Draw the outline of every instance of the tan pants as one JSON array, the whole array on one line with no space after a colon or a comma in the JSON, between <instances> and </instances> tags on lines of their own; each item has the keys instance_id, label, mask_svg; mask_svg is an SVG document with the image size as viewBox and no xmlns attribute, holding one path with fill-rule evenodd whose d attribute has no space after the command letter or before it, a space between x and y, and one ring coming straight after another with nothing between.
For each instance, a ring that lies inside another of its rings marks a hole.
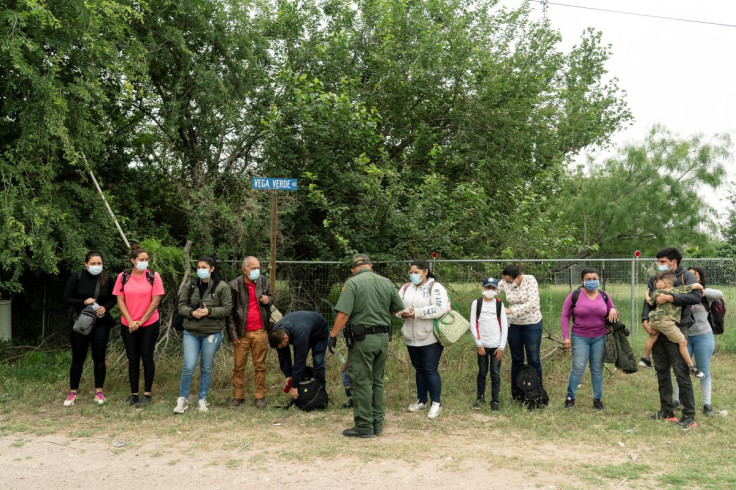
<instances>
[{"instance_id":1,"label":"tan pants","mask_svg":"<svg viewBox=\"0 0 736 490\"><path fill-rule=\"evenodd\" d=\"M234 388L234 398L239 399L245 399L245 388L244 384L245 374L245 367L247 363L248 355L252 350L252 360L254 371L254 398L264 398L267 390L266 385L266 356L268 349L268 343L267 334L264 329L254 331L246 332L244 337L240 338L238 344L234 346L234 366L232 380Z\"/></svg>"},{"instance_id":2,"label":"tan pants","mask_svg":"<svg viewBox=\"0 0 736 490\"><path fill-rule=\"evenodd\" d=\"M678 323L671 319L662 319L658 320L650 321L650 327L661 334L665 335L671 342L678 343L686 340L683 334L676 324Z\"/></svg>"}]
</instances>

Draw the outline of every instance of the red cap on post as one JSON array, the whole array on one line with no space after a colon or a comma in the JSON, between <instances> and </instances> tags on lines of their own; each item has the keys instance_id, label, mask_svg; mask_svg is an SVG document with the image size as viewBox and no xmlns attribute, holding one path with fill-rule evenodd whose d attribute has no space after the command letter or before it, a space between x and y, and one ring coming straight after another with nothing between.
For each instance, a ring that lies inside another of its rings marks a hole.
<instances>
[{"instance_id":1,"label":"red cap on post","mask_svg":"<svg viewBox=\"0 0 736 490\"><path fill-rule=\"evenodd\" d=\"M638 250L636 250L634 254L636 258L639 258L641 256L641 252Z\"/></svg>"},{"instance_id":2,"label":"red cap on post","mask_svg":"<svg viewBox=\"0 0 736 490\"><path fill-rule=\"evenodd\" d=\"M435 259L438 257L438 253L437 252L433 252L432 254L432 258Z\"/></svg>"}]
</instances>

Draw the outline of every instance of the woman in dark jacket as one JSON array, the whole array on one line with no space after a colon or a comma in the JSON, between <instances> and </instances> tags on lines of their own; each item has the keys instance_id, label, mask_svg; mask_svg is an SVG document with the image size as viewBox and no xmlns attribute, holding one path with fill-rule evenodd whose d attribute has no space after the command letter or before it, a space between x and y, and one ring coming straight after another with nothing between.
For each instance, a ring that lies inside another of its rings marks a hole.
<instances>
[{"instance_id":1,"label":"woman in dark jacket","mask_svg":"<svg viewBox=\"0 0 736 490\"><path fill-rule=\"evenodd\" d=\"M73 406L77 398L80 380L88 350L91 346L92 357L94 365L95 391L94 400L99 405L104 404L103 386L106 374L106 367L105 360L110 331L114 321L109 312L116 303L116 298L112 295L113 281L108 278L103 271L103 258L101 254L96 252L89 252L85 259L85 269L72 275L67 282L62 300L69 308L68 326L72 351L72 361L70 371L70 393L64 402L64 406ZM98 317L92 330L88 335L82 335L73 331L74 316L79 314L87 305L92 305L96 312ZM99 284L99 293L95 299L95 290Z\"/></svg>"},{"instance_id":2,"label":"woman in dark jacket","mask_svg":"<svg viewBox=\"0 0 736 490\"><path fill-rule=\"evenodd\" d=\"M206 399L209 390L214 357L222 342L222 331L226 324L225 320L232 310L232 297L228 284L222 280L216 268L216 262L212 257L204 256L197 261L197 279L192 280L186 293L180 295L177 307L179 315L183 318L183 349L184 365L181 376L179 397L173 413L184 413L188 407L188 398L194 371L201 354L200 371L200 382L198 396L198 411L203 412L209 411Z\"/></svg>"}]
</instances>

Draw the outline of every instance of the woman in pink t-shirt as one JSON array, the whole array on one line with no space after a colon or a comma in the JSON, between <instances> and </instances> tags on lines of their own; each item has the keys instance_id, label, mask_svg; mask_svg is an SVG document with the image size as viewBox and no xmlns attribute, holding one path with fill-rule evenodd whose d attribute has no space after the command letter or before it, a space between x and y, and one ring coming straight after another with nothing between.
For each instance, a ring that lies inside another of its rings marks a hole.
<instances>
[{"instance_id":1,"label":"woman in pink t-shirt","mask_svg":"<svg viewBox=\"0 0 736 490\"><path fill-rule=\"evenodd\" d=\"M128 369L131 393L126 402L139 408L144 407L150 403L152 385L155 373L154 350L160 327L158 307L161 297L165 293L160 275L148 269L149 254L139 245L135 244L131 248L130 258L133 270L123 272L118 276L112 293L117 296L117 303L121 313L121 335L129 362ZM142 360L144 371L144 397L139 397L140 364Z\"/></svg>"}]
</instances>

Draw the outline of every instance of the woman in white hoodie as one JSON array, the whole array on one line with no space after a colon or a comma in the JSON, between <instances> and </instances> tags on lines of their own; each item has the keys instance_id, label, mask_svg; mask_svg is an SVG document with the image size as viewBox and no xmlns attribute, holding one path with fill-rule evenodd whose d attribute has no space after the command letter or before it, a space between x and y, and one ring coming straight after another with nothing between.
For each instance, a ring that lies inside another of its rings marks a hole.
<instances>
[{"instance_id":1,"label":"woman in white hoodie","mask_svg":"<svg viewBox=\"0 0 736 490\"><path fill-rule=\"evenodd\" d=\"M410 263L409 275L410 281L400 289L400 293L405 309L397 314L404 322L402 332L412 364L416 371L417 401L408 406L408 411L413 412L425 409L431 401L427 418L436 419L441 411L441 380L438 367L443 348L434 335L434 320L441 317L451 309L450 300L444 287L436 281L426 261L416 260Z\"/></svg>"}]
</instances>

